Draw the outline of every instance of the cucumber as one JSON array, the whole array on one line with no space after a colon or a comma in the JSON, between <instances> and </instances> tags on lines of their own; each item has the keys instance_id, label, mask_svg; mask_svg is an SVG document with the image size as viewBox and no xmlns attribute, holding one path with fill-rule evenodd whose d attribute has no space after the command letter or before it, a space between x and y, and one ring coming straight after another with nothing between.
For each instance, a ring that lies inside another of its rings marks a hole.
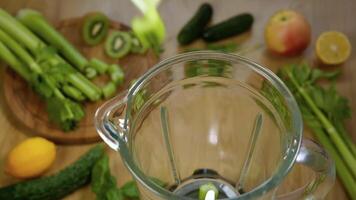
<instances>
[{"instance_id":1,"label":"cucumber","mask_svg":"<svg viewBox=\"0 0 356 200\"><path fill-rule=\"evenodd\" d=\"M85 154L79 158L76 162L54 175L37 179L22 182L1 188L0 189L0 199L3 200L55 200L60 199L74 191L79 188L90 182L92 169L97 160L103 155L104 151L104 145L97 145L91 149Z\"/></svg>"},{"instance_id":2,"label":"cucumber","mask_svg":"<svg viewBox=\"0 0 356 200\"><path fill-rule=\"evenodd\" d=\"M213 10L210 4L206 3L205 3L200 6L200 7L195 14L187 23L182 29L179 33L177 38L179 43L182 45L185 45L190 43L201 36L206 26L209 22L211 19L213 12Z\"/></svg>"},{"instance_id":3,"label":"cucumber","mask_svg":"<svg viewBox=\"0 0 356 200\"><path fill-rule=\"evenodd\" d=\"M208 42L211 42L223 39L240 34L247 31L251 28L252 25L254 20L252 15L248 13L244 13L233 17L226 20L220 23L210 27L205 30L203 34L203 39Z\"/></svg>"},{"instance_id":4,"label":"cucumber","mask_svg":"<svg viewBox=\"0 0 356 200\"><path fill-rule=\"evenodd\" d=\"M131 48L131 36L128 34L130 33L119 31L113 31L108 37L105 42L105 51L108 56L112 58L120 58L128 54Z\"/></svg>"}]
</instances>

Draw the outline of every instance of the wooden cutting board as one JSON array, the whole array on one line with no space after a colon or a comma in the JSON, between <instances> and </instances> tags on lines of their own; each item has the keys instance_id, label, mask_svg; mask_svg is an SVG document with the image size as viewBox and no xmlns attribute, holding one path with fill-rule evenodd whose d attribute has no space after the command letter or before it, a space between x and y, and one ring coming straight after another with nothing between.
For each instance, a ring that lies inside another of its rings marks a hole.
<instances>
[{"instance_id":1,"label":"wooden cutting board","mask_svg":"<svg viewBox=\"0 0 356 200\"><path fill-rule=\"evenodd\" d=\"M85 102L85 110L86 114L75 131L65 132L61 131L56 125L50 122L47 115L45 102L35 93L25 81L8 67L4 75L4 84L3 82L5 101L10 112L14 117L18 121L34 134L47 138L58 143L75 144L88 143L95 142L100 140L99 136L96 131L93 123L95 111L105 100L94 102ZM104 54L104 42L93 47L86 45L82 39L81 34L81 28L82 18L74 18L62 21L58 24L57 29L78 49L88 58L94 57L102 60L108 63L118 63L123 68L125 75L125 83L117 89L117 94L128 88L131 81L137 78L151 67L157 62L157 58L154 53L150 51L144 54L130 54L119 60L110 58ZM111 21L110 27L110 31L119 30L128 31L129 27L117 22ZM100 77L96 82L100 84L104 81L105 77Z\"/></svg>"}]
</instances>

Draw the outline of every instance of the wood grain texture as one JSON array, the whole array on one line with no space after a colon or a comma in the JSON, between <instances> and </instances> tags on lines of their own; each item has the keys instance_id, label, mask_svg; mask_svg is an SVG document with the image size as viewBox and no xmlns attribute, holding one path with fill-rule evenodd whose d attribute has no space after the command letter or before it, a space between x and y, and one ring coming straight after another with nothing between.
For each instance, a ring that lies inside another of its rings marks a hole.
<instances>
[{"instance_id":1,"label":"wood grain texture","mask_svg":"<svg viewBox=\"0 0 356 200\"><path fill-rule=\"evenodd\" d=\"M24 80L8 68L4 75L4 80L3 84L5 100L10 111L20 124L24 125L29 131L35 134L49 139L57 143L74 144L78 144L96 142L100 141L100 137L95 130L93 118L96 110L105 100L94 102L86 102L84 106L86 115L81 121L78 126L74 131L66 132L61 131L59 127L49 121L46 109L46 105ZM132 81L139 77L157 62L157 58L151 50L146 53L141 55L137 54L130 54L119 60L111 58L105 55L104 42L92 47L85 44L81 36L81 32L82 18L71 18L59 22L57 28L76 48L80 50L85 57L90 58L97 58L107 63L116 63L122 66L125 76L124 84L117 89L117 93L127 89ZM128 27L117 22L110 22L110 32L115 30L128 31ZM99 85L104 85L107 81L107 77L101 76L94 81Z\"/></svg>"},{"instance_id":2,"label":"wood grain texture","mask_svg":"<svg viewBox=\"0 0 356 200\"><path fill-rule=\"evenodd\" d=\"M303 13L312 25L312 43L302 56L294 58L282 58L271 55L262 48L245 55L270 69L275 70L287 63L299 62L303 60L314 62L314 46L317 36L322 32L328 30L339 30L344 32L350 39L353 47L356 47L356 24L354 20L356 16L356 4L354 0L280 0L221 0L217 1L209 0L214 8L213 23L220 21L240 12L252 12L255 17L255 22L250 36L240 45L245 47L263 43L263 30L268 17L278 10L288 8L293 8ZM53 22L67 18L80 16L89 11L99 10L104 12L114 19L129 24L131 20L138 12L128 0L109 0L105 1L97 0L63 0L59 1L45 0L18 0L14 1L0 0L0 7L15 13L19 8L28 7L40 10ZM204 0L193 1L187 0L163 0L159 9L166 24L168 33L163 58L177 54L177 48L176 35L181 27ZM4 96L0 97L0 159L0 185L6 185L17 181L3 173L3 163L6 155L15 144L28 137L30 133L12 120L7 107L4 102ZM348 61L342 67L342 76L337 83L338 90L348 98L353 111L352 118L347 123L347 130L356 141L356 81L356 68L356 55L354 51ZM55 172L77 159L90 146L84 145L66 146L58 145L58 158L48 174ZM130 178L119 157L116 153L110 150L112 172L117 176L118 183L122 184ZM287 184L296 186L306 182L310 174L296 167L288 177ZM340 182L336 183L326 199L330 200L341 199L348 199L346 194ZM66 200L95 199L88 186L65 198ZM313 137L306 128L305 137Z\"/></svg>"}]
</instances>

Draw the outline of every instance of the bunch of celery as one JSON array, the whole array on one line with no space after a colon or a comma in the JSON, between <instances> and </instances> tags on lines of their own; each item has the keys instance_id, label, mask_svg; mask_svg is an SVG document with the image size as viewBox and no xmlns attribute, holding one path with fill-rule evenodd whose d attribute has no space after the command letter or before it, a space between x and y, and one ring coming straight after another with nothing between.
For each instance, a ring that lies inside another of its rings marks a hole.
<instances>
[{"instance_id":1,"label":"bunch of celery","mask_svg":"<svg viewBox=\"0 0 356 200\"><path fill-rule=\"evenodd\" d=\"M101 98L103 89L100 88L87 79L82 73L90 74L90 77L98 73L102 73L108 70L109 66L95 59L89 61L85 58L46 21L41 14L33 10L28 9L24 9L20 11L16 19L2 9L0 9L0 58L4 61L30 84L36 92L40 94L46 102L49 119L56 123L65 131L72 130L84 115L84 111L79 102L88 99L95 102ZM123 79L123 73L119 69L120 75L114 75L115 83L121 83ZM105 96L108 96L114 92L116 88L110 87ZM115 73L118 73L116 69Z\"/></svg>"},{"instance_id":2,"label":"bunch of celery","mask_svg":"<svg viewBox=\"0 0 356 200\"><path fill-rule=\"evenodd\" d=\"M317 84L316 81L321 78L332 80L334 78L339 74L338 71L334 72L325 72L306 65L287 66L281 69L279 75L294 95L301 110L305 123L312 131L318 140L331 155L335 162L337 174L343 183L351 198L352 199L356 199L356 147L349 135L347 134L343 124L345 119L349 118L351 115L351 110L346 99L339 94L337 92L333 85L327 88L322 87Z\"/></svg>"}]
</instances>

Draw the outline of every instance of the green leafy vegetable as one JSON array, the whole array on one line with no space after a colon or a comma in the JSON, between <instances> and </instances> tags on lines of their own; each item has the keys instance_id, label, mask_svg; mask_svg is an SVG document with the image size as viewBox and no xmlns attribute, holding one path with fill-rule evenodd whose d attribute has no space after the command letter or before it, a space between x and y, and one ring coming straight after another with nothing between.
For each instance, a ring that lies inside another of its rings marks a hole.
<instances>
[{"instance_id":1,"label":"green leafy vegetable","mask_svg":"<svg viewBox=\"0 0 356 200\"><path fill-rule=\"evenodd\" d=\"M107 191L106 195L106 199L109 200L123 200L125 199L123 194L122 191L116 188L111 188Z\"/></svg>"},{"instance_id":2,"label":"green leafy vegetable","mask_svg":"<svg viewBox=\"0 0 356 200\"><path fill-rule=\"evenodd\" d=\"M92 191L96 194L96 199L99 200L113 200L116 198L114 197L119 197L123 199L122 194L117 187L116 181L115 177L111 175L109 164L109 158L105 153L102 158L96 163L92 170L92 174L91 187Z\"/></svg>"},{"instance_id":3,"label":"green leafy vegetable","mask_svg":"<svg viewBox=\"0 0 356 200\"><path fill-rule=\"evenodd\" d=\"M129 181L120 188L122 191L125 197L133 199L138 199L139 197L139 193L136 183L133 181Z\"/></svg>"},{"instance_id":4,"label":"green leafy vegetable","mask_svg":"<svg viewBox=\"0 0 356 200\"><path fill-rule=\"evenodd\" d=\"M92 170L91 189L96 195L96 200L114 200L135 199L139 199L139 192L136 184L134 181L130 181L125 184L120 188L117 187L116 181L115 177L111 175L109 164L109 157L105 154L98 160ZM162 187L167 184L156 178L151 178L151 180L157 184Z\"/></svg>"},{"instance_id":5,"label":"green leafy vegetable","mask_svg":"<svg viewBox=\"0 0 356 200\"><path fill-rule=\"evenodd\" d=\"M349 118L351 110L348 105L347 100L338 93L333 85L327 88L326 89L317 85L316 81L321 78L332 80L336 78L339 72L324 72L320 70L312 68L305 64L300 66L296 65L285 67L280 70L279 75L287 85L294 95L302 112L304 120L308 126L313 132L320 142L332 156L335 161L337 172L349 194L352 199L356 199L356 192L354 188L356 188L356 156L355 145L352 140L346 132L343 124L345 119Z\"/></svg>"}]
</instances>

